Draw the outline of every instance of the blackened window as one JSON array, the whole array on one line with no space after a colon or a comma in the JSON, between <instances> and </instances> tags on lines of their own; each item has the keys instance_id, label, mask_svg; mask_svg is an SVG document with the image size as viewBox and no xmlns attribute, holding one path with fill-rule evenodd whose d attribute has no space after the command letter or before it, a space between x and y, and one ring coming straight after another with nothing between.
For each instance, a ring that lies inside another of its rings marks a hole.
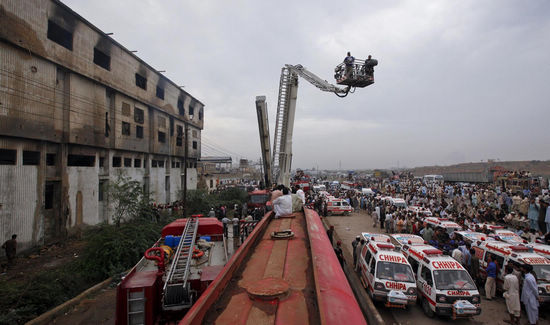
<instances>
[{"instance_id":1,"label":"blackened window","mask_svg":"<svg viewBox=\"0 0 550 325\"><path fill-rule=\"evenodd\" d=\"M110 70L110 60L111 60L110 56L94 47L94 55L93 62L97 65L107 70Z\"/></svg>"},{"instance_id":2,"label":"blackened window","mask_svg":"<svg viewBox=\"0 0 550 325\"><path fill-rule=\"evenodd\" d=\"M54 186L54 184L47 182L45 186L44 209L48 210L53 209Z\"/></svg>"},{"instance_id":3,"label":"blackened window","mask_svg":"<svg viewBox=\"0 0 550 325\"><path fill-rule=\"evenodd\" d=\"M47 37L51 40L68 49L72 51L73 39L73 34L52 21L48 19L48 26Z\"/></svg>"},{"instance_id":4,"label":"blackened window","mask_svg":"<svg viewBox=\"0 0 550 325\"><path fill-rule=\"evenodd\" d=\"M112 166L115 167L121 167L121 157L114 156L112 160Z\"/></svg>"},{"instance_id":5,"label":"blackened window","mask_svg":"<svg viewBox=\"0 0 550 325\"><path fill-rule=\"evenodd\" d=\"M67 165L69 166L84 167L94 167L95 165L95 156L83 155L68 155Z\"/></svg>"},{"instance_id":6,"label":"blackened window","mask_svg":"<svg viewBox=\"0 0 550 325\"><path fill-rule=\"evenodd\" d=\"M98 201L102 201L104 200L104 196L107 185L107 181L105 180L101 180L99 181L98 192Z\"/></svg>"},{"instance_id":7,"label":"blackened window","mask_svg":"<svg viewBox=\"0 0 550 325\"><path fill-rule=\"evenodd\" d=\"M144 123L144 112L143 110L136 107L134 109L134 120L136 123L140 123L140 124Z\"/></svg>"},{"instance_id":8,"label":"blackened window","mask_svg":"<svg viewBox=\"0 0 550 325\"><path fill-rule=\"evenodd\" d=\"M180 162L176 162L176 168L180 168Z\"/></svg>"},{"instance_id":9,"label":"blackened window","mask_svg":"<svg viewBox=\"0 0 550 325\"><path fill-rule=\"evenodd\" d=\"M151 167L157 167L158 165L158 164L157 160L152 160L151 163Z\"/></svg>"},{"instance_id":10,"label":"blackened window","mask_svg":"<svg viewBox=\"0 0 550 325\"><path fill-rule=\"evenodd\" d=\"M138 158L134 159L134 167L137 168L141 168L141 159L136 159Z\"/></svg>"},{"instance_id":11,"label":"blackened window","mask_svg":"<svg viewBox=\"0 0 550 325\"><path fill-rule=\"evenodd\" d=\"M17 152L16 150L4 149L0 149L0 165L16 165Z\"/></svg>"},{"instance_id":12,"label":"blackened window","mask_svg":"<svg viewBox=\"0 0 550 325\"><path fill-rule=\"evenodd\" d=\"M197 141L193 141L192 145L193 147L193 149L197 149L198 147L198 145Z\"/></svg>"},{"instance_id":13,"label":"blackened window","mask_svg":"<svg viewBox=\"0 0 550 325\"><path fill-rule=\"evenodd\" d=\"M23 165L40 165L40 152L36 151L23 151Z\"/></svg>"},{"instance_id":14,"label":"blackened window","mask_svg":"<svg viewBox=\"0 0 550 325\"><path fill-rule=\"evenodd\" d=\"M191 104L189 107L189 114L190 116L194 115L194 108Z\"/></svg>"},{"instance_id":15,"label":"blackened window","mask_svg":"<svg viewBox=\"0 0 550 325\"><path fill-rule=\"evenodd\" d=\"M143 127L141 126L136 126L136 138L143 138Z\"/></svg>"},{"instance_id":16,"label":"blackened window","mask_svg":"<svg viewBox=\"0 0 550 325\"><path fill-rule=\"evenodd\" d=\"M177 105L179 114L181 115L185 115L184 104L183 105L183 100L179 99L178 100Z\"/></svg>"},{"instance_id":17,"label":"blackened window","mask_svg":"<svg viewBox=\"0 0 550 325\"><path fill-rule=\"evenodd\" d=\"M202 120L203 118L203 112L201 109L199 112L199 120Z\"/></svg>"},{"instance_id":18,"label":"blackened window","mask_svg":"<svg viewBox=\"0 0 550 325\"><path fill-rule=\"evenodd\" d=\"M172 160L171 163L171 168L175 168L175 161Z\"/></svg>"},{"instance_id":19,"label":"blackened window","mask_svg":"<svg viewBox=\"0 0 550 325\"><path fill-rule=\"evenodd\" d=\"M171 116L169 121L170 131L170 136L173 136L174 134L174 120Z\"/></svg>"},{"instance_id":20,"label":"blackened window","mask_svg":"<svg viewBox=\"0 0 550 325\"><path fill-rule=\"evenodd\" d=\"M176 128L176 132L177 136L181 137L183 134L183 127L181 125L177 125Z\"/></svg>"},{"instance_id":21,"label":"blackened window","mask_svg":"<svg viewBox=\"0 0 550 325\"><path fill-rule=\"evenodd\" d=\"M46 165L49 166L55 166L56 164L56 154L52 153L47 153L46 156Z\"/></svg>"},{"instance_id":22,"label":"blackened window","mask_svg":"<svg viewBox=\"0 0 550 325\"><path fill-rule=\"evenodd\" d=\"M164 99L164 89L158 86L156 88L156 97L161 98L159 99Z\"/></svg>"},{"instance_id":23,"label":"blackened window","mask_svg":"<svg viewBox=\"0 0 550 325\"><path fill-rule=\"evenodd\" d=\"M99 160L99 167L103 168L104 167L105 157L100 157Z\"/></svg>"},{"instance_id":24,"label":"blackened window","mask_svg":"<svg viewBox=\"0 0 550 325\"><path fill-rule=\"evenodd\" d=\"M124 167L132 167L132 159L130 158L124 158Z\"/></svg>"},{"instance_id":25,"label":"blackened window","mask_svg":"<svg viewBox=\"0 0 550 325\"><path fill-rule=\"evenodd\" d=\"M164 132L158 131L158 141L161 143L165 143L166 139L166 134Z\"/></svg>"},{"instance_id":26,"label":"blackened window","mask_svg":"<svg viewBox=\"0 0 550 325\"><path fill-rule=\"evenodd\" d=\"M164 160L159 160L158 163L158 167L162 167L163 169L164 165L164 162L165 164Z\"/></svg>"},{"instance_id":27,"label":"blackened window","mask_svg":"<svg viewBox=\"0 0 550 325\"><path fill-rule=\"evenodd\" d=\"M146 90L147 79L139 74L137 72L135 75L135 80L136 86L137 86L145 90Z\"/></svg>"},{"instance_id":28,"label":"blackened window","mask_svg":"<svg viewBox=\"0 0 550 325\"><path fill-rule=\"evenodd\" d=\"M176 146L177 146L181 147L182 145L182 138L183 137L180 136L176 137Z\"/></svg>"},{"instance_id":29,"label":"blackened window","mask_svg":"<svg viewBox=\"0 0 550 325\"><path fill-rule=\"evenodd\" d=\"M130 123L124 122L122 122L122 135L128 135L129 137L130 133Z\"/></svg>"}]
</instances>

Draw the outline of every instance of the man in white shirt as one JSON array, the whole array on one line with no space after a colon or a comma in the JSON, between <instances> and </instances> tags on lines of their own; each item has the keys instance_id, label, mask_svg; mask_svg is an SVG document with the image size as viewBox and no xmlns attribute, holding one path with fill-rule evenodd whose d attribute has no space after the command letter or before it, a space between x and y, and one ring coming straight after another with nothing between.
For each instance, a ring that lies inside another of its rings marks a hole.
<instances>
[{"instance_id":1,"label":"man in white shirt","mask_svg":"<svg viewBox=\"0 0 550 325\"><path fill-rule=\"evenodd\" d=\"M300 198L302 200L302 204L305 204L305 195L304 191L300 188L299 187L297 191L296 192L296 193Z\"/></svg>"},{"instance_id":2,"label":"man in white shirt","mask_svg":"<svg viewBox=\"0 0 550 325\"><path fill-rule=\"evenodd\" d=\"M292 214L292 198L289 192L288 188L285 187L282 192L283 192L283 195L277 198L273 201L273 207L275 214L275 218L279 218L280 216Z\"/></svg>"}]
</instances>

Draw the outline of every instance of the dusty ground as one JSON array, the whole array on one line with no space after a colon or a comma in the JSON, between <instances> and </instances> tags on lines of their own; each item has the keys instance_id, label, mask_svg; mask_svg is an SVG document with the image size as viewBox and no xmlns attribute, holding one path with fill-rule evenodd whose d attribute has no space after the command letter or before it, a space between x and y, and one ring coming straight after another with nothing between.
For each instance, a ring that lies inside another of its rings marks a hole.
<instances>
[{"instance_id":1,"label":"dusty ground","mask_svg":"<svg viewBox=\"0 0 550 325\"><path fill-rule=\"evenodd\" d=\"M65 242L49 245L42 248L18 255L14 266L6 270L4 267L6 263L5 259L1 263L4 269L0 276L0 282L15 279L22 279L31 278L45 269L50 269L68 262L78 257L84 248L84 242L80 240L69 240Z\"/></svg>"},{"instance_id":2,"label":"dusty ground","mask_svg":"<svg viewBox=\"0 0 550 325\"><path fill-rule=\"evenodd\" d=\"M85 299L84 299L77 305L68 311L63 315L53 320L51 324L64 325L94 325L98 324L111 325L115 324L116 287L108 287Z\"/></svg>"},{"instance_id":3,"label":"dusty ground","mask_svg":"<svg viewBox=\"0 0 550 325\"><path fill-rule=\"evenodd\" d=\"M425 315L419 305L407 310L389 309L383 306L376 305L383 318L388 324L424 324L428 325L435 324L440 325L447 324L451 322L455 324L486 324L490 325L505 324L504 319L509 319L505 305L505 301L501 296L492 301L488 301L482 298L482 313L471 320L458 320L452 321L451 319L439 317L429 318ZM361 211L352 213L350 216L332 216L324 218L326 223L334 226L337 237L342 241L344 250L347 257L348 264L353 265L352 258L352 249L351 244L355 237L362 232L386 233L384 231L373 227L372 218L366 214L366 212ZM548 305L545 309L541 310L541 317L538 324L550 324L550 314ZM523 314L521 320L521 324L527 323L527 317Z\"/></svg>"}]
</instances>

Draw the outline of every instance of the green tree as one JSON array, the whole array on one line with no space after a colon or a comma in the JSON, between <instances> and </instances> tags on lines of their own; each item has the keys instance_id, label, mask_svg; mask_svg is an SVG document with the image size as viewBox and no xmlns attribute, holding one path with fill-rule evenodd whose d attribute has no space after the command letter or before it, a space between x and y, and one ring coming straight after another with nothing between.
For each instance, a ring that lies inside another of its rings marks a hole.
<instances>
[{"instance_id":1,"label":"green tree","mask_svg":"<svg viewBox=\"0 0 550 325\"><path fill-rule=\"evenodd\" d=\"M107 186L107 192L108 200L113 209L112 220L115 225L119 227L121 222L139 218L145 218L149 219L153 217L153 212L151 209L151 202L149 196L144 191L142 185L139 181L133 180L120 171L116 179L116 180Z\"/></svg>"}]
</instances>

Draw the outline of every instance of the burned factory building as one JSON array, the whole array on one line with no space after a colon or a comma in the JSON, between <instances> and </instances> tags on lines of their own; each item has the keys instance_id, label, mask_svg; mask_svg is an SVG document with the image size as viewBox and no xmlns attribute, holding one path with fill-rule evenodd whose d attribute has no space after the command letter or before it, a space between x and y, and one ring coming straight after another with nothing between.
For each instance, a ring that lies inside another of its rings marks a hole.
<instances>
[{"instance_id":1,"label":"burned factory building","mask_svg":"<svg viewBox=\"0 0 550 325\"><path fill-rule=\"evenodd\" d=\"M12 234L18 234L19 248L23 249L49 242L83 225L92 225L109 221L109 205L103 189L121 173L140 182L155 202L166 203L178 200L177 194L182 188L187 176L187 189L196 189L197 177L196 167L200 154L204 110L204 105L113 39L57 0L5 0L0 3L0 243L10 238Z\"/></svg>"}]
</instances>

